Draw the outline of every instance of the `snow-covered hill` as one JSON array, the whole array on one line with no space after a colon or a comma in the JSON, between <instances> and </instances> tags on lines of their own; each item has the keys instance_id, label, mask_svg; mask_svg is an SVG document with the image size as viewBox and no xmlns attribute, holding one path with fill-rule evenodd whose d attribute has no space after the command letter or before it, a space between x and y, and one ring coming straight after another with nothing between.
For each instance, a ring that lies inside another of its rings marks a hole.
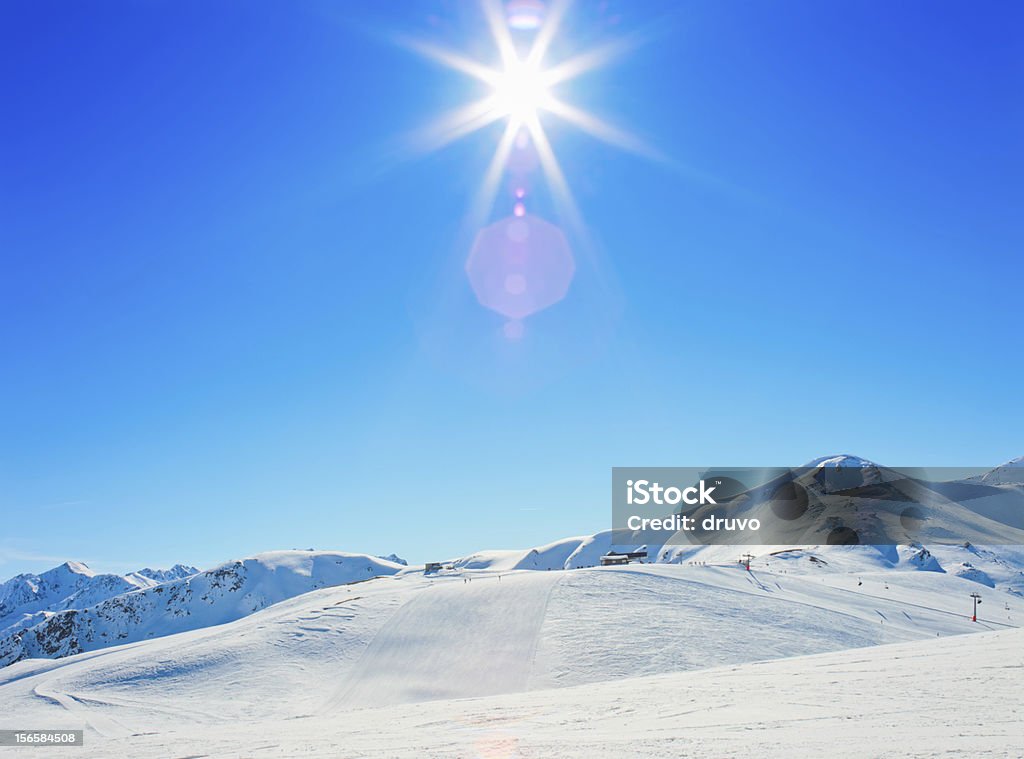
<instances>
[{"instance_id":1,"label":"snow-covered hill","mask_svg":"<svg viewBox=\"0 0 1024 759\"><path fill-rule=\"evenodd\" d=\"M560 570L566 568L568 558L577 550L581 543L589 539L585 537L574 537L563 539L541 546L525 550L494 550L482 551L444 563L457 570L486 569L505 571L511 571L520 569L541 570Z\"/></svg>"},{"instance_id":2,"label":"snow-covered hill","mask_svg":"<svg viewBox=\"0 0 1024 759\"><path fill-rule=\"evenodd\" d=\"M384 575L422 575L422 567L408 567L365 555L307 551L286 551L262 554L156 586L109 596L97 591L102 600L88 604L89 594L80 590L69 595L61 604L81 603L59 612L47 611L22 616L29 624L12 625L0 640L0 667L27 658L58 657L230 622L277 603L320 588L352 583ZM816 546L746 546L741 550L754 552L753 567L780 567L780 571L793 575L906 571L925 571L954 576L1020 597L1024 595L1024 548L1004 546L987 548L970 545L906 546ZM613 531L605 531L592 536L568 538L529 550L499 550L483 551L445 563L445 569L430 575L433 580L470 579L474 573L502 574L526 570L556 571L595 568L613 545ZM651 563L684 565L707 564L727 567L736 563L740 550L732 546L692 546L650 546Z\"/></svg>"},{"instance_id":3,"label":"snow-covered hill","mask_svg":"<svg viewBox=\"0 0 1024 759\"><path fill-rule=\"evenodd\" d=\"M993 469L978 477L979 480L987 484L998 485L1024 485L1024 456L1009 461Z\"/></svg>"},{"instance_id":4,"label":"snow-covered hill","mask_svg":"<svg viewBox=\"0 0 1024 759\"><path fill-rule=\"evenodd\" d=\"M320 588L277 603L233 622L53 660L28 659L0 670L0 728L33 725L86 728L88 755L154 756L211 754L228 733L241 742L223 754L293 756L307 738L332 756L423 755L423 733L408 734L401 750L391 721L409 714L437 714L449 726L462 723L471 698L500 698L505 705L560 704L556 713L534 712L523 735L535 735L533 719L551 725L553 741L562 734L555 726L594 708L614 717L614 702L638 715L652 704L674 702L680 715L718 703L702 679L759 661L835 651L837 665L871 661L880 644L914 642L908 652L926 651L940 639L958 636L952 650L967 651L964 633L1010 629L1024 619L1024 599L929 567L918 551L906 551L895 569L892 556L865 546L830 546L757 555L749 573L730 556L714 561L715 547L704 547L704 560L563 571L464 569L431 576L411 570L363 583ZM789 674L784 693L803 687L801 679L836 689L843 668L822 669L813 664L765 670ZM899 691L927 693L936 676L927 659L916 659L916 681L908 670ZM322 740L333 731L375 719L377 735L341 730L343 746ZM989 659L959 658L957 682ZM970 621L971 591L981 589L984 600L978 622ZM872 689L892 699L894 681L887 676ZM757 723L757 703L731 694L730 699L756 710L748 719ZM306 733L292 732L293 721L307 726ZM234 726L249 725L248 735L232 732ZM539 755L559 755L559 751L536 748ZM200 751L199 735L211 742Z\"/></svg>"},{"instance_id":5,"label":"snow-covered hill","mask_svg":"<svg viewBox=\"0 0 1024 759\"><path fill-rule=\"evenodd\" d=\"M651 562L600 568L600 557L620 545L621 534L606 531L521 550L489 550L450 560L435 572L361 554L309 551L273 551L197 573L190 567L102 576L71 562L41 575L22 575L0 586L8 620L18 620L0 640L0 728L82 727L89 737L83 756L153 756L223 754L356 756L429 754L432 718L450 735L491 735L493 721L525 725L522 745L437 737L438 755L483 754L518 745L538 755L590 756L627 751L639 742L666 755L713 746L723 756L751 750L744 736L779 714L790 721L790 755L845 754L829 740L807 739L806 719L840 731L852 714L890 732L874 751L891 754L895 713L908 730L923 720L931 726L904 753L962 748L971 735L995 755L1012 755L1012 728L1019 720L1021 691L1004 688L1021 665L1019 626L1024 618L1024 546L923 543L888 545L647 545ZM799 474L802 488L830 487L845 477L883 490L898 480L873 462L844 456L823 458ZM960 685L941 711L934 708L939 671ZM739 681L755 683L774 703L736 696ZM973 733L952 722L965 713L986 727ZM638 704L667 718L663 731L640 714ZM709 745L685 736L697 731L706 715ZM983 706L982 694L995 689L1000 702L996 709ZM867 713L857 710L876 691L884 694ZM1009 489L1016 485L973 482L970 488ZM601 722L634 732L602 734ZM976 622L971 620L975 592L983 597ZM889 658L885 644L912 644ZM418 732L404 743L396 725ZM739 563L741 554L750 554L750 572ZM359 708L358 719L336 719ZM859 743L845 755L864 755ZM1003 631L988 638L967 633ZM585 736L572 725L590 725Z\"/></svg>"},{"instance_id":6,"label":"snow-covered hill","mask_svg":"<svg viewBox=\"0 0 1024 759\"><path fill-rule=\"evenodd\" d=\"M166 706L109 696L64 710L37 697L38 708L27 712L19 700L19 718L39 723L59 717L68 726L105 718L106 736L89 729L84 748L63 750L81 758L125 756L141 759L189 756L229 757L244 756L332 759L459 757L593 759L597 757L769 757L849 759L920 759L924 757L1021 757L1024 753L1020 727L1022 700L1019 674L1024 666L1024 630L1009 630L845 651L591 683L568 688L366 708L359 711L288 715L256 720L212 718L173 700Z\"/></svg>"},{"instance_id":7,"label":"snow-covered hill","mask_svg":"<svg viewBox=\"0 0 1024 759\"><path fill-rule=\"evenodd\" d=\"M157 584L155 577L140 587L140 578L149 578L139 572L126 577L94 575L81 565L66 564L40 576L42 583L34 585L22 576L11 581L11 600L21 600L25 610L26 588L36 588L39 604L52 595L68 594L53 608L22 616L32 625L9 624L7 634L0 638L0 667L28 657L60 657L111 646L229 622L283 600L318 588L361 581L398 572L401 565L366 555L307 551L283 551L262 554L195 574L182 566L170 571L181 578Z\"/></svg>"}]
</instances>

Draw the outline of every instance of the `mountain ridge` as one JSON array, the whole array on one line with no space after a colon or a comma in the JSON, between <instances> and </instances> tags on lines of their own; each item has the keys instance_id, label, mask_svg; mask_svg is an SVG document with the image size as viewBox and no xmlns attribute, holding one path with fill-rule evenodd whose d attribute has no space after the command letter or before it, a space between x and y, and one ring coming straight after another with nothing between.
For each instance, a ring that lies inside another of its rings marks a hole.
<instances>
[{"instance_id":1,"label":"mountain ridge","mask_svg":"<svg viewBox=\"0 0 1024 759\"><path fill-rule=\"evenodd\" d=\"M68 561L39 575L21 574L0 585L0 668L29 657L57 658L116 645L227 623L296 596L327 587L345 585L386 576L424 573L424 565L410 566L394 554L385 558L335 551L270 551L226 563L202 572L181 563L167 570L144 568L126 575L98 574L81 562ZM787 554L822 565L845 556L836 549L861 548L860 561L881 570L908 569L945 573L1020 596L1024 594L1024 551L1006 545L1001 552L975 546L914 543L909 547L864 545L856 546L819 545L814 540L774 546L772 555ZM454 573L569 570L596 567L610 550L622 548L622 534L609 529L595 534L561 539L531 549L481 551L441 563L441 577ZM644 538L632 547L648 549L654 563L734 562L739 549L734 545L671 544L657 545ZM857 456L842 454L817 458L805 467L823 474L845 467L876 479L887 469ZM1021 457L990 471L1020 467ZM1003 525L1018 514L1003 515Z\"/></svg>"},{"instance_id":2,"label":"mountain ridge","mask_svg":"<svg viewBox=\"0 0 1024 759\"><path fill-rule=\"evenodd\" d=\"M403 569L401 565L371 556L338 552L274 551L228 562L209 570L145 587L133 587L92 604L29 615L25 624L8 626L6 635L0 639L0 667L28 657L58 658L122 643L132 642L229 622L286 599L323 587L346 584L393 574ZM127 585L133 585L127 578L120 578Z\"/></svg>"}]
</instances>

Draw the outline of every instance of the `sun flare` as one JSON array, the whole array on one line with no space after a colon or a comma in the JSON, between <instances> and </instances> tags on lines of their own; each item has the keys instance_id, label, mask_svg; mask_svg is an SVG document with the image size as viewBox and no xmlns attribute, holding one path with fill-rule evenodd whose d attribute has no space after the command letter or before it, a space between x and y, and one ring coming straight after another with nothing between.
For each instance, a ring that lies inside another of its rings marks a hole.
<instances>
[{"instance_id":1,"label":"sun flare","mask_svg":"<svg viewBox=\"0 0 1024 759\"><path fill-rule=\"evenodd\" d=\"M549 115L606 144L658 161L664 158L634 137L563 99L572 80L605 64L634 46L638 38L629 35L566 57L563 52L572 46L558 36L570 1L479 0L494 46L496 63L482 62L424 40L401 38L402 46L484 84L484 95L441 116L412 135L412 147L419 153L430 153L490 125L502 123L500 136L477 192L473 193L463 226L475 239L464 268L479 304L510 319L503 330L506 338L514 341L523 337L522 319L564 299L576 271L571 241L587 249L589 235L546 129ZM502 185L508 189L509 216L494 220L495 201ZM542 183L548 195L538 203L534 191ZM553 207L538 213L537 205L550 202Z\"/></svg>"},{"instance_id":2,"label":"sun flare","mask_svg":"<svg viewBox=\"0 0 1024 759\"><path fill-rule=\"evenodd\" d=\"M635 46L636 39L622 38L553 63L547 61L552 43L558 35L569 4L568 0L554 0L548 7L527 50L520 52L513 38L512 30L502 5L498 0L481 0L481 7L500 60L497 66L487 65L456 52L419 39L400 38L402 46L487 85L489 92L482 98L448 112L412 135L413 146L417 151L431 152L496 122L506 120L505 133L499 141L491 168L485 176L484 197L496 182L513 142L525 131L537 148L545 176L562 195L563 206L571 204L568 189L541 124L540 113L551 114L594 138L616 147L647 158L662 159L660 155L633 136L562 99L553 89L606 64Z\"/></svg>"},{"instance_id":3,"label":"sun flare","mask_svg":"<svg viewBox=\"0 0 1024 759\"><path fill-rule=\"evenodd\" d=\"M505 69L494 81L494 108L499 117L508 117L517 123L526 123L533 120L539 110L546 107L552 101L543 70L535 63L514 59L507 64Z\"/></svg>"}]
</instances>

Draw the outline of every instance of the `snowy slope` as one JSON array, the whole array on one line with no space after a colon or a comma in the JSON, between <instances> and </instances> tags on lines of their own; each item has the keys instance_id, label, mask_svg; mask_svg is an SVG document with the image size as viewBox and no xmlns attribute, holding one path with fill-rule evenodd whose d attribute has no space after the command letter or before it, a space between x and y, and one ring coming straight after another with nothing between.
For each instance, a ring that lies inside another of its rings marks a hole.
<instances>
[{"instance_id":1,"label":"snowy slope","mask_svg":"<svg viewBox=\"0 0 1024 759\"><path fill-rule=\"evenodd\" d=\"M404 603L375 637L327 707L328 712L338 708L352 708L521 691L527 688L534 654L552 588L563 579L560 572L519 572L500 576L483 574L437 583Z\"/></svg>"},{"instance_id":2,"label":"snowy slope","mask_svg":"<svg viewBox=\"0 0 1024 759\"><path fill-rule=\"evenodd\" d=\"M968 492L969 498L964 503L969 509L988 518L1011 526L1018 529L1024 529L1024 457L1019 457L976 477L967 478L961 485L962 488L973 488Z\"/></svg>"},{"instance_id":3,"label":"snowy slope","mask_svg":"<svg viewBox=\"0 0 1024 759\"><path fill-rule=\"evenodd\" d=\"M519 569L548 570L564 569L569 556L573 554L581 544L590 538L584 537L571 537L527 550L490 550L478 552L446 563L457 569L487 569L505 571L511 571Z\"/></svg>"},{"instance_id":4,"label":"snowy slope","mask_svg":"<svg viewBox=\"0 0 1024 759\"><path fill-rule=\"evenodd\" d=\"M0 728L81 727L88 732L83 756L264 755L271 756L628 755L641 745L645 754L848 756L956 754L980 745L992 755L1024 755L1019 743L1021 636L1015 629L1024 619L1024 547L1001 545L829 545L825 544L648 546L653 563L601 568L600 557L620 545L608 531L522 550L483 551L451 561L437 574L360 554L302 551L268 552L197 574L178 566L171 577L147 569L118 579L132 587L116 596L118 585L77 564L3 584L0 599L37 625L0 639ZM868 461L843 456L820 459L805 475L826 486L835 469L856 469L863 481L886 487L888 471ZM835 744L844 730L851 739L880 732L884 738ZM970 619L975 592L983 596L977 623ZM749 573L737 562L745 551L753 555ZM940 680L956 678L955 692ZM959 724L965 713L978 724ZM33 603L57 605L26 611ZM987 691L1000 703L984 703Z\"/></svg>"},{"instance_id":5,"label":"snowy slope","mask_svg":"<svg viewBox=\"0 0 1024 759\"><path fill-rule=\"evenodd\" d=\"M177 580L107 597L93 604L86 596L68 610L44 614L42 621L27 629L17 629L0 640L0 667L28 657L60 657L126 642L137 641L231 621L288 598L326 586L349 583L397 573L402 566L366 555L304 551L282 551L262 554Z\"/></svg>"},{"instance_id":6,"label":"snowy slope","mask_svg":"<svg viewBox=\"0 0 1024 759\"><path fill-rule=\"evenodd\" d=\"M574 569L599 566L601 557L613 549L635 548L639 545L622 543L622 533L607 530L592 535L567 538L527 550L491 550L478 552L446 563L459 570L489 570L511 571L519 569L548 570Z\"/></svg>"},{"instance_id":7,"label":"snowy slope","mask_svg":"<svg viewBox=\"0 0 1024 759\"><path fill-rule=\"evenodd\" d=\"M867 572L904 571L924 571L959 574L959 569L967 564L975 567L993 582L982 580L980 572L976 581L1018 596L1024 595L1024 546L1006 546L986 547L969 545L893 546L851 546L817 545L813 546L744 546L741 550L731 546L665 546L658 556L658 563L683 564L694 561L717 563L737 562L740 551L749 552L755 557L751 566L792 574L855 574Z\"/></svg>"},{"instance_id":8,"label":"snowy slope","mask_svg":"<svg viewBox=\"0 0 1024 759\"><path fill-rule=\"evenodd\" d=\"M325 741L323 755L389 755L422 749L425 731L395 732L392 722L410 713L437 713L442 721L462 720L467 698L500 697L517 709L544 703L559 704L548 738L567 750L560 736L579 736L570 726L599 705L613 718L616 693L627 692L635 719L651 704L677 702L677 714L696 713L708 690L699 685L709 668L832 651L846 651L833 661L850 664L872 660L878 644L912 641L925 647L956 634L956 650L965 651L974 631L1008 629L1024 618L1024 598L985 588L981 622L970 622L970 591L980 586L947 572L885 568L894 558L859 547L841 547L821 565L806 554L758 556L750 573L723 555L721 563L636 565L560 572L465 570L437 578L407 571L352 585L322 588L278 603L234 622L55 660L25 660L0 670L0 726L49 725L86 728L90 746L84 755L211 755L224 735L243 741L222 754L295 755L300 740ZM379 709L376 744L371 731L354 736L344 728L376 719L371 711L346 719L351 709ZM933 668L918 663L916 681L907 678L905 687L931 688ZM341 752L328 739L334 730L356 741ZM765 718L756 703L731 697L754 711L734 720ZM842 666L823 675L822 688L838 685ZM888 680L869 691L894 692ZM787 693L808 685L790 678ZM295 724L305 724L307 733L290 732ZM816 664L804 672L815 683ZM233 733L232 722L250 727ZM523 736L542 735L532 726ZM200 751L199 737L212 742Z\"/></svg>"},{"instance_id":9,"label":"snowy slope","mask_svg":"<svg viewBox=\"0 0 1024 759\"><path fill-rule=\"evenodd\" d=\"M20 616L21 626L13 625L0 640L0 666L28 657L61 657L131 641L143 640L231 621L278 602L319 588L353 582L381 575L419 573L419 569L359 555L300 551L265 554L150 588L117 595L123 584L110 588L87 585L52 607L71 610L61 612L45 611ZM940 572L1013 594L1024 595L1024 549L953 546L914 547L828 546L791 547L745 547L755 554L755 566L786 566L779 571L795 574L900 570ZM594 567L613 544L611 531L584 538L569 538L526 551L486 551L451 562L453 567L434 579L462 578L474 572L505 573L523 569L540 570ZM651 551L659 563L735 565L737 549L730 546L669 546ZM65 579L64 586L77 588L76 580ZM519 612L505 609L510 618ZM68 570L57 574L67 579Z\"/></svg>"},{"instance_id":10,"label":"snowy slope","mask_svg":"<svg viewBox=\"0 0 1024 759\"><path fill-rule=\"evenodd\" d=\"M175 718L157 709L139 708L138 721L122 727L138 731L108 738L89 732L84 749L74 749L76 757L130 756L139 759L187 756L235 757L242 756L348 759L371 757L546 757L592 759L596 757L699 757L706 759L767 756L801 758L1018 757L1024 755L1019 713L1024 705L1019 674L1024 665L1024 631L1013 630L685 672L610 681L563 689L368 709L355 714L309 715L256 723ZM35 712L35 725L47 712Z\"/></svg>"},{"instance_id":11,"label":"snowy slope","mask_svg":"<svg viewBox=\"0 0 1024 759\"><path fill-rule=\"evenodd\" d=\"M999 485L1024 485L1024 456L1009 461L981 475L978 479L986 484Z\"/></svg>"},{"instance_id":12,"label":"snowy slope","mask_svg":"<svg viewBox=\"0 0 1024 759\"><path fill-rule=\"evenodd\" d=\"M239 562L200 574L192 567L177 565L169 570L144 569L125 575L97 575L81 563L70 562L40 575L21 575L0 585L0 666L27 656L56 656L228 621L280 600L328 584L353 581L350 574L322 576L270 590L250 590L230 574L246 575L261 562L250 565ZM905 558L887 561L886 568L901 567L946 571L986 586L1024 593L1023 557L1005 544L1024 545L1024 486L1011 484L1024 459L1015 459L976 480L950 483L934 488L908 487L904 475L862 458L845 454L822 457L789 474L793 482L812 495L851 485L884 490L889 502L905 498L920 505L925 528L916 532L941 538L940 542L913 549ZM715 560L734 549L701 545L690 535L677 536L683 545L657 546L649 535L602 532L589 536L568 538L528 550L484 551L447 562L448 572L576 569L596 566L609 550L636 549L643 543L657 561L676 563ZM768 517L777 482L747 492L728 506L733 516ZM820 554L828 547L813 546L830 537L823 519L793 519L789 545L809 545ZM850 522L864 542L877 532L899 532L899 526L870 507L857 510ZM942 546L965 525L970 532L1005 546L994 553L970 545L968 555L956 555L960 546ZM372 576L380 565L399 572L405 561L390 556L362 566ZM131 593L167 583L171 587L136 596ZM193 590L207 604L193 608ZM220 592L235 600L213 600ZM316 552L292 552L309 558ZM736 542L743 542L743 535L732 533ZM655 536L658 542L665 541L663 532ZM762 537L753 532L751 542ZM966 494L962 504L955 497ZM243 602L234 604L239 592Z\"/></svg>"}]
</instances>

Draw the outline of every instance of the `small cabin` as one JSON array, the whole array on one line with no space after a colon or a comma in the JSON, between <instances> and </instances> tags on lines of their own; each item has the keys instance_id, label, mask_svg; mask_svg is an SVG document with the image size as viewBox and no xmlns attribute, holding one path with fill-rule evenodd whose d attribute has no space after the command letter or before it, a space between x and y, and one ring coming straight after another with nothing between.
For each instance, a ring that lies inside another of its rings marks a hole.
<instances>
[{"instance_id":1,"label":"small cabin","mask_svg":"<svg viewBox=\"0 0 1024 759\"><path fill-rule=\"evenodd\" d=\"M608 566L625 565L629 563L629 559L628 555L622 554L608 554L600 557L601 566Z\"/></svg>"},{"instance_id":2,"label":"small cabin","mask_svg":"<svg viewBox=\"0 0 1024 759\"><path fill-rule=\"evenodd\" d=\"M443 568L443 564L440 562L429 562L425 564L424 574L429 574L439 572Z\"/></svg>"},{"instance_id":3,"label":"small cabin","mask_svg":"<svg viewBox=\"0 0 1024 759\"><path fill-rule=\"evenodd\" d=\"M641 561L647 558L648 554L645 546L635 551L623 552L610 551L605 555L601 557L601 565L606 566L627 564L633 561Z\"/></svg>"},{"instance_id":4,"label":"small cabin","mask_svg":"<svg viewBox=\"0 0 1024 759\"><path fill-rule=\"evenodd\" d=\"M601 565L606 566L610 564L627 564L631 561L638 561L642 563L647 556L647 546L643 546L635 551L609 551L601 557Z\"/></svg>"}]
</instances>

